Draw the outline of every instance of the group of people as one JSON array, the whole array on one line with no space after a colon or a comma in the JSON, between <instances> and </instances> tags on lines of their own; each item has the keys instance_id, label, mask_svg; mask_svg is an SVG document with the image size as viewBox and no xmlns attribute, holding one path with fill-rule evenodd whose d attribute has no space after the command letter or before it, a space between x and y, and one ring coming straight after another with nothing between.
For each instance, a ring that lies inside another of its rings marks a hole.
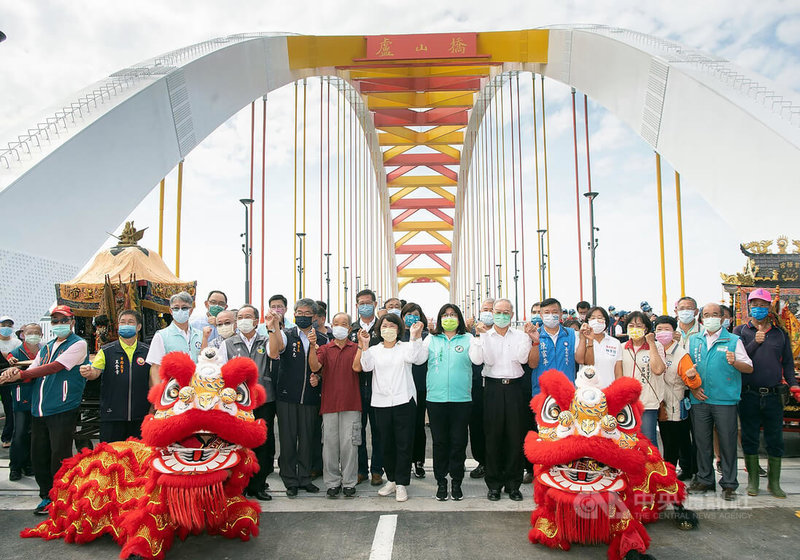
<instances>
[{"instance_id":1,"label":"group of people","mask_svg":"<svg viewBox=\"0 0 800 560\"><path fill-rule=\"evenodd\" d=\"M690 493L715 490L714 461L716 456L723 499L734 500L737 486L736 448L740 427L750 495L758 494L760 468L758 454L760 429L764 430L768 455L768 489L775 497L785 497L779 483L783 452L782 397L787 392L800 401L789 339L770 311L773 296L762 288L750 294L747 321L731 330L729 310L714 302L700 308L691 296L677 301L674 316L655 316L649 306L625 315L620 327L605 308L579 302L573 315L552 297L532 305L530 321L517 322L511 300L484 299L478 316L465 318L457 304L445 303L429 321L419 304L390 297L379 310L376 295L366 288L356 295L357 318L343 312L329 314L324 302L303 298L294 303L291 321L285 296L273 295L264 314L249 303L231 310L225 293L216 289L206 297L204 314L192 322L195 299L184 291L170 298L170 325L156 332L149 344L141 340L142 316L137 310L123 310L117 318L118 339L102 347L90 362L86 341L74 333L74 314L68 306L57 306L51 313L52 339L44 342L39 324L26 324L16 338L11 317L0 317L0 355L10 364L0 376L4 406L9 395L12 413L7 412L3 441L11 446L10 480L34 474L42 500L35 513L46 513L54 475L63 460L70 456L85 381L100 378L100 440L109 442L140 436L142 422L149 409L148 388L158 382L160 363L167 352L185 352L196 361L201 348L215 347L221 363L240 355L254 360L268 399L253 412L267 424L267 441L254 451L260 466L244 493L260 500L271 500L267 478L274 471L277 448L279 473L289 497L321 490L313 481L321 475L328 498L356 496L356 485L366 481L380 487L377 494L405 502L412 477L425 478L426 418L430 426L437 500L462 500L467 444L478 464L469 476L485 479L488 500L522 500L521 484L532 481L532 465L526 464L521 447L527 431L536 430L536 419L528 406L542 372L556 368L574 382L580 374L602 389L624 375L642 383L641 433L657 446L660 437L665 460L680 466L679 479L691 480ZM26 369L13 366L31 360Z\"/></svg>"}]
</instances>

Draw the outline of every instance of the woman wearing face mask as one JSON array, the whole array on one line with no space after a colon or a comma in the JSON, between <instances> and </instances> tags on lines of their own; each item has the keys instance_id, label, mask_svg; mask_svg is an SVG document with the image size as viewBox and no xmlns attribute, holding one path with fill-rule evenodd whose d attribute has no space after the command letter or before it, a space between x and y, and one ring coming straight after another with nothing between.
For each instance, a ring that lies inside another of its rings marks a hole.
<instances>
[{"instance_id":1,"label":"woman wearing face mask","mask_svg":"<svg viewBox=\"0 0 800 560\"><path fill-rule=\"evenodd\" d=\"M678 475L679 480L690 480L697 471L690 436L689 408L686 403L689 398L685 399L687 387L695 388L700 386L701 380L694 370L689 371L690 375L680 375L678 368L679 363L687 351L674 336L678 326L677 319L665 315L657 318L654 322L655 338L665 348L665 360L666 370L663 376L665 388L663 400L664 404L661 410L658 424L663 446L663 458L677 467L679 459L681 470Z\"/></svg>"},{"instance_id":2,"label":"woman wearing face mask","mask_svg":"<svg viewBox=\"0 0 800 560\"><path fill-rule=\"evenodd\" d=\"M377 493L382 496L396 495L396 500L402 502L408 500L407 487L410 482L410 469L415 419L415 401L416 391L411 370L412 364L423 364L428 357L421 339L423 324L417 321L410 328L410 342L400 342L405 328L400 318L393 314L387 314L378 321L377 329L380 342L370 348L370 335L362 329L358 334L359 350L356 357L363 369L372 371L372 393L371 402L383 441L384 465L388 481Z\"/></svg>"},{"instance_id":3,"label":"woman wearing face mask","mask_svg":"<svg viewBox=\"0 0 800 560\"><path fill-rule=\"evenodd\" d=\"M588 338L592 340L592 345L587 345L585 362L590 363L593 355L593 363L600 389L608 386L616 379L623 376L622 362L623 358L621 344L617 339L608 335L609 315L603 307L592 307L586 314L588 325L591 331Z\"/></svg>"},{"instance_id":4,"label":"woman wearing face mask","mask_svg":"<svg viewBox=\"0 0 800 560\"><path fill-rule=\"evenodd\" d=\"M426 415L426 380L428 367L427 360L424 364L412 364L412 373L417 395L414 440L412 454L412 470L416 478L424 478L426 473L424 468L426 445L425 419ZM417 321L427 326L428 321L420 306L410 301L402 308L401 315L406 329L402 340L408 343L410 335L409 330ZM425 339L428 335L427 329L423 326L422 338Z\"/></svg>"},{"instance_id":5,"label":"woman wearing face mask","mask_svg":"<svg viewBox=\"0 0 800 560\"><path fill-rule=\"evenodd\" d=\"M473 336L466 331L466 325L459 307L448 303L439 310L436 322L436 333L427 338L424 344L428 350L427 403L433 442L433 453L434 473L438 486L436 499L444 502L448 497L447 475L450 474L451 484L450 494L455 501L463 499L462 484L471 407L472 367L468 351Z\"/></svg>"},{"instance_id":6,"label":"woman wearing face mask","mask_svg":"<svg viewBox=\"0 0 800 560\"><path fill-rule=\"evenodd\" d=\"M623 375L637 379L642 385L642 391L640 395L640 401L644 406L641 424L641 432L657 448L657 429L658 411L664 396L664 385L663 374L666 370L664 349L660 342L656 341L650 320L643 312L635 311L626 316L626 329L628 340L623 347Z\"/></svg>"}]
</instances>

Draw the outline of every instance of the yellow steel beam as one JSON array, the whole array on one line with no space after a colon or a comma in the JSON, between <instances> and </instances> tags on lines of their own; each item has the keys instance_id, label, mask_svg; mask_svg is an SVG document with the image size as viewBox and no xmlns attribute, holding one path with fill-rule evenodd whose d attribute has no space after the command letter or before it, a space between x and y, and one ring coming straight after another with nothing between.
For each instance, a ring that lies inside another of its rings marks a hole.
<instances>
[{"instance_id":1,"label":"yellow steel beam","mask_svg":"<svg viewBox=\"0 0 800 560\"><path fill-rule=\"evenodd\" d=\"M460 160L461 152L457 149L449 145L443 144L433 144L429 146L435 150L452 157Z\"/></svg>"},{"instance_id":2,"label":"yellow steel beam","mask_svg":"<svg viewBox=\"0 0 800 560\"><path fill-rule=\"evenodd\" d=\"M449 281L444 278L440 277L434 277L433 280L439 283L445 287L448 291L450 289L450 285Z\"/></svg>"},{"instance_id":3,"label":"yellow steel beam","mask_svg":"<svg viewBox=\"0 0 800 560\"><path fill-rule=\"evenodd\" d=\"M425 233L427 233L433 237L449 247L452 247L452 244L450 240L440 233L436 231L429 231Z\"/></svg>"},{"instance_id":4,"label":"yellow steel beam","mask_svg":"<svg viewBox=\"0 0 800 560\"><path fill-rule=\"evenodd\" d=\"M397 248L408 242L411 239L419 233L419 231L410 231L402 236L400 239L395 242L395 248Z\"/></svg>"},{"instance_id":5,"label":"yellow steel beam","mask_svg":"<svg viewBox=\"0 0 800 560\"><path fill-rule=\"evenodd\" d=\"M432 92L410 93L406 92L375 94L367 95L367 105L370 110L385 108L405 108L414 107L418 108L437 107L472 107L474 101L473 92Z\"/></svg>"},{"instance_id":6,"label":"yellow steel beam","mask_svg":"<svg viewBox=\"0 0 800 560\"><path fill-rule=\"evenodd\" d=\"M432 192L452 202L455 202L455 194L454 194L439 186L425 186Z\"/></svg>"},{"instance_id":7,"label":"yellow steel beam","mask_svg":"<svg viewBox=\"0 0 800 560\"><path fill-rule=\"evenodd\" d=\"M433 147L439 145L450 145L454 144L458 145L463 144L464 136L464 132L455 132L432 139L427 139L424 133L416 133L417 137L413 139L405 138L392 133L380 132L378 134L379 144L383 146L410 145L425 145Z\"/></svg>"},{"instance_id":8,"label":"yellow steel beam","mask_svg":"<svg viewBox=\"0 0 800 560\"><path fill-rule=\"evenodd\" d=\"M427 277L431 278L440 277L445 277L450 275L450 271L443 268L406 268L397 272L398 277L409 278L418 278Z\"/></svg>"},{"instance_id":9,"label":"yellow steel beam","mask_svg":"<svg viewBox=\"0 0 800 560\"><path fill-rule=\"evenodd\" d=\"M398 283L398 290L400 290L404 288L404 287L412 282L413 282L414 278L405 278L407 279L400 280Z\"/></svg>"},{"instance_id":10,"label":"yellow steel beam","mask_svg":"<svg viewBox=\"0 0 800 560\"><path fill-rule=\"evenodd\" d=\"M413 148L413 146L395 146L390 148L383 152L383 160L386 161L396 156L404 153L409 150Z\"/></svg>"},{"instance_id":11,"label":"yellow steel beam","mask_svg":"<svg viewBox=\"0 0 800 560\"><path fill-rule=\"evenodd\" d=\"M419 78L439 76L455 77L460 76L489 76L491 66L485 65L469 65L467 66L442 66L420 67L409 67L403 66L358 70L360 69L353 69L349 71L351 79L362 79L392 77L406 77Z\"/></svg>"},{"instance_id":12,"label":"yellow steel beam","mask_svg":"<svg viewBox=\"0 0 800 560\"><path fill-rule=\"evenodd\" d=\"M443 175L427 176L411 176L403 175L387 183L387 187L424 186L457 186L457 181Z\"/></svg>"},{"instance_id":13,"label":"yellow steel beam","mask_svg":"<svg viewBox=\"0 0 800 560\"><path fill-rule=\"evenodd\" d=\"M390 196L390 203L392 203L403 198L418 188L414 186L408 186L398 191L394 194Z\"/></svg>"},{"instance_id":14,"label":"yellow steel beam","mask_svg":"<svg viewBox=\"0 0 800 560\"><path fill-rule=\"evenodd\" d=\"M418 221L414 222L408 221L404 221L392 227L394 231L424 231L428 232L433 231L452 231L454 226L442 220L437 220L435 221Z\"/></svg>"}]
</instances>

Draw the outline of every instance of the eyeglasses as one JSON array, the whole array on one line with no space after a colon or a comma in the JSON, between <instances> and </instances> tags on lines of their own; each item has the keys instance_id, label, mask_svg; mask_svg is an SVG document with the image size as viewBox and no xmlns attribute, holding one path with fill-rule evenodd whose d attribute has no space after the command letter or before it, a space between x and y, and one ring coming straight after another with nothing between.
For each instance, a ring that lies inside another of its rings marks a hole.
<instances>
[{"instance_id":1,"label":"eyeglasses","mask_svg":"<svg viewBox=\"0 0 800 560\"><path fill-rule=\"evenodd\" d=\"M50 319L50 323L54 325L63 324L69 324L71 320L70 318L66 317L60 319L56 318L52 318Z\"/></svg>"},{"instance_id":2,"label":"eyeglasses","mask_svg":"<svg viewBox=\"0 0 800 560\"><path fill-rule=\"evenodd\" d=\"M192 308L188 307L181 307L179 308L169 308L174 312L187 310L185 311L188 311Z\"/></svg>"}]
</instances>

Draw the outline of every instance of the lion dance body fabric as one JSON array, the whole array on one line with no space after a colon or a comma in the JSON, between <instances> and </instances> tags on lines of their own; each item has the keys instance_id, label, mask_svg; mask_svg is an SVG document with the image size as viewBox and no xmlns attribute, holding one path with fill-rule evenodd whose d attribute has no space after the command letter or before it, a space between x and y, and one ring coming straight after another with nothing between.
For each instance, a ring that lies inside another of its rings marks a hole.
<instances>
[{"instance_id":1,"label":"lion dance body fabric","mask_svg":"<svg viewBox=\"0 0 800 560\"><path fill-rule=\"evenodd\" d=\"M149 398L156 411L145 418L142 428L143 439L99 444L94 450L85 450L64 463L55 478L48 519L34 528L21 531L21 537L62 538L67 542L86 543L108 533L122 547L120 558L162 559L176 536L183 540L190 534L205 532L243 540L258 534L260 505L242 497L242 491L259 466L251 449L265 442L266 428L263 420L255 420L253 410L266 400L264 388L257 383L257 367L249 358L234 358L220 368L214 348L202 350L198 365L183 353L170 353L164 357L160 370L161 382L150 390Z\"/></svg>"},{"instance_id":2,"label":"lion dance body fabric","mask_svg":"<svg viewBox=\"0 0 800 560\"><path fill-rule=\"evenodd\" d=\"M536 509L532 513L529 537L532 542L566 550L574 543L589 544L608 543L608 559L643 558L651 540L643 524L657 520L661 511L671 504L676 506L679 514L695 515L682 508L685 492L683 483L677 480L674 466L664 461L657 450L639 431L642 406L638 401L641 384L632 378L620 378L603 390L578 377L577 388L561 373L551 370L539 377L541 392L531 400L531 408L536 413L539 432L529 432L524 447L527 458L534 464Z\"/></svg>"}]
</instances>

